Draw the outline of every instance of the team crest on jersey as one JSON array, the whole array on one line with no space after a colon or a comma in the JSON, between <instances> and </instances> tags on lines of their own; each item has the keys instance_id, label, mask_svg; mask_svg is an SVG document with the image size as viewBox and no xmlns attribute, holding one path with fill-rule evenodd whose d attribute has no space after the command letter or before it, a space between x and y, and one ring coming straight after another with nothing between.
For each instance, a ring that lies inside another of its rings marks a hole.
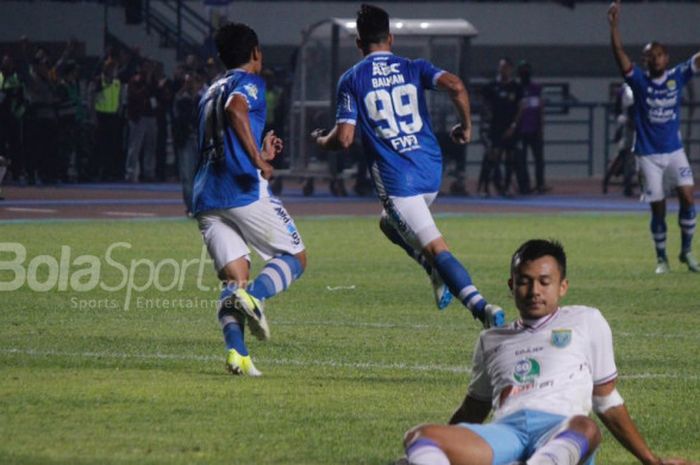
<instances>
[{"instance_id":1,"label":"team crest on jersey","mask_svg":"<svg viewBox=\"0 0 700 465\"><path fill-rule=\"evenodd\" d=\"M527 383L532 381L540 376L540 364L535 358L526 358L518 361L514 369L514 379L519 383Z\"/></svg>"},{"instance_id":2,"label":"team crest on jersey","mask_svg":"<svg viewBox=\"0 0 700 465\"><path fill-rule=\"evenodd\" d=\"M675 90L677 86L677 84L675 80L671 79L667 81L666 85L669 90Z\"/></svg>"},{"instance_id":3,"label":"team crest on jersey","mask_svg":"<svg viewBox=\"0 0 700 465\"><path fill-rule=\"evenodd\" d=\"M559 348L564 348L568 346L571 342L572 338L572 331L569 329L556 329L552 330L551 339L550 341L553 346Z\"/></svg>"},{"instance_id":4,"label":"team crest on jersey","mask_svg":"<svg viewBox=\"0 0 700 465\"><path fill-rule=\"evenodd\" d=\"M258 89L256 85L251 83L243 86L246 91L253 99L257 100L258 98Z\"/></svg>"}]
</instances>

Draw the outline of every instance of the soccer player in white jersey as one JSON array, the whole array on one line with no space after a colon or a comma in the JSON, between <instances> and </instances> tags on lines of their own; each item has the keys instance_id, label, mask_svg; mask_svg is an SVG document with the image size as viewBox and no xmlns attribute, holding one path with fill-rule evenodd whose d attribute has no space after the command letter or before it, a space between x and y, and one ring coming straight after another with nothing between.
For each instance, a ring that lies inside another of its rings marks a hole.
<instances>
[{"instance_id":1,"label":"soccer player in white jersey","mask_svg":"<svg viewBox=\"0 0 700 465\"><path fill-rule=\"evenodd\" d=\"M336 124L326 136L321 129L311 133L320 148L330 150L348 149L353 142L356 127L360 128L363 144L374 186L383 205L380 227L389 240L401 247L424 268L432 279L438 309L446 308L454 294L486 327L503 325L505 317L502 309L487 302L475 287L467 270L452 254L436 225L429 209L439 190L442 173L442 153L432 130L424 94L426 89L441 89L447 91L457 110L461 122L451 130L452 140L462 144L469 142L471 135L471 122L469 96L461 80L453 74L444 71L424 60L410 60L391 54L393 37L390 33L388 13L377 7L363 4L357 14L357 45L365 58L343 74L338 84Z\"/></svg>"},{"instance_id":2,"label":"soccer player in white jersey","mask_svg":"<svg viewBox=\"0 0 700 465\"><path fill-rule=\"evenodd\" d=\"M221 294L218 317L222 328L227 350L227 367L231 373L258 377L260 373L253 364L244 340L244 324L247 320L251 331L259 340L269 339L269 328L263 312L263 302L284 290L303 273L306 265L305 248L296 226L280 201L271 195L267 184L274 170L269 162L282 150L282 141L271 131L262 137L266 118L265 83L261 77L262 57L256 33L245 24L232 23L222 26L216 33L215 39L219 56L227 69L225 75L211 85L199 103L199 144L200 158L193 189L193 212L220 279L226 284ZM267 263L253 282L249 281L250 253L249 244Z\"/></svg>"},{"instance_id":3,"label":"soccer player in white jersey","mask_svg":"<svg viewBox=\"0 0 700 465\"><path fill-rule=\"evenodd\" d=\"M601 431L588 414L593 410L619 442L641 462L650 465L686 463L680 460L662 460L650 450L631 418L616 387L617 371L614 358L611 329L599 310L584 306L558 306L568 289L565 252L558 242L532 239L520 246L511 259L511 275L508 283L521 318L506 327L482 331L473 355L473 372L466 397L447 425L420 425L407 432L404 439L408 463L414 465L498 465L517 464L538 465L571 465L591 463L593 454L601 441ZM482 424L492 410L493 422Z\"/></svg>"},{"instance_id":4,"label":"soccer player in white jersey","mask_svg":"<svg viewBox=\"0 0 700 465\"><path fill-rule=\"evenodd\" d=\"M678 259L694 272L700 272L700 264L691 252L692 241L696 225L696 215L693 190L694 181L692 171L682 144L680 130L680 108L682 88L694 75L700 73L700 52L688 60L668 70L669 56L665 46L657 42L651 42L645 46L643 53L646 72L632 62L624 51L618 26L620 18L620 1L614 1L608 11L612 47L617 64L634 95L634 105L635 141L633 151L636 156L642 180L642 199L650 204L652 216L650 227L656 250L657 259L656 274L666 273L670 270L666 250L666 192L672 188L676 188L679 200L678 222L681 230L681 251Z\"/></svg>"}]
</instances>

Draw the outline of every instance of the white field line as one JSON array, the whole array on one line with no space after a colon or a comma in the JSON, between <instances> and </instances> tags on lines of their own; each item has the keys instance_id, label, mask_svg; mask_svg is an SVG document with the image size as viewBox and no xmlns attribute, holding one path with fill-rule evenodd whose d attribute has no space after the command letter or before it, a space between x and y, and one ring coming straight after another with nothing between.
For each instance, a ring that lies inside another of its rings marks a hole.
<instances>
[{"instance_id":1,"label":"white field line","mask_svg":"<svg viewBox=\"0 0 700 465\"><path fill-rule=\"evenodd\" d=\"M338 360L319 360L315 361L290 359L277 359L260 357L255 360L260 365L267 364L271 365L307 367L311 366L337 368L389 370L397 370L415 372L444 372L466 374L471 372L470 364L466 362L464 366L428 365L414 365L402 363L345 362ZM224 356L151 353L137 353L133 354L114 352L68 352L48 350L41 350L10 348L0 348L0 353L33 357L50 357L119 359L152 360L203 361L222 361ZM638 373L621 375L620 379L678 379L695 381L700 380L700 375L668 373Z\"/></svg>"},{"instance_id":2,"label":"white field line","mask_svg":"<svg viewBox=\"0 0 700 465\"><path fill-rule=\"evenodd\" d=\"M39 208L17 207L6 207L5 210L15 212L39 213L54 213L59 211L55 209Z\"/></svg>"},{"instance_id":3,"label":"white field line","mask_svg":"<svg viewBox=\"0 0 700 465\"><path fill-rule=\"evenodd\" d=\"M154 217L156 213L144 212L138 212L118 211L107 211L102 214L109 216L124 217Z\"/></svg>"}]
</instances>

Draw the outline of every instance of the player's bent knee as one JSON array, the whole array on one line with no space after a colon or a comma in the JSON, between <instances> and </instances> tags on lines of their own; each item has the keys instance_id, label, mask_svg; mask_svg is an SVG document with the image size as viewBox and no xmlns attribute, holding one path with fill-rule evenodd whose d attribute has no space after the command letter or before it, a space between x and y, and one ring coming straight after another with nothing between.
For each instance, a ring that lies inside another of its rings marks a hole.
<instances>
[{"instance_id":1,"label":"player's bent knee","mask_svg":"<svg viewBox=\"0 0 700 465\"><path fill-rule=\"evenodd\" d=\"M445 240L442 236L440 236L429 243L423 248L423 252L428 256L432 258L436 257L439 253L446 251L450 251Z\"/></svg>"},{"instance_id":2,"label":"player's bent knee","mask_svg":"<svg viewBox=\"0 0 700 465\"><path fill-rule=\"evenodd\" d=\"M572 418L569 423L569 429L573 430L585 436L589 443L589 447L591 450L597 448L603 438L599 427L592 419L586 416L579 415Z\"/></svg>"},{"instance_id":3,"label":"player's bent knee","mask_svg":"<svg viewBox=\"0 0 700 465\"><path fill-rule=\"evenodd\" d=\"M431 433L434 429L434 425L428 424L421 424L412 428L405 433L403 439L404 447L408 447L419 438L424 437L434 439Z\"/></svg>"}]
</instances>

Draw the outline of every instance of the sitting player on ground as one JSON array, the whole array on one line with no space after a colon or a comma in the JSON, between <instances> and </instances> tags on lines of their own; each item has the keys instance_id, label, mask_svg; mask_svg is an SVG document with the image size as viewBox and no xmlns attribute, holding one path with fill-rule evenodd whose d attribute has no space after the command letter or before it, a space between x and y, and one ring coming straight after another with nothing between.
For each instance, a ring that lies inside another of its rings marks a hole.
<instances>
[{"instance_id":1,"label":"sitting player on ground","mask_svg":"<svg viewBox=\"0 0 700 465\"><path fill-rule=\"evenodd\" d=\"M466 397L447 425L420 425L407 432L404 439L408 463L414 465L571 465L592 463L592 456L601 441L601 432L589 415L592 408L614 437L642 463L648 465L678 465L687 463L681 460L663 460L652 453L639 432L615 386L618 375L614 357L611 329L598 309L579 305L558 307L568 289L565 252L559 243L545 240L532 240L522 244L512 257L509 285L521 318L507 327L482 331L474 351L472 376ZM492 409L493 422L482 424Z\"/></svg>"}]
</instances>

